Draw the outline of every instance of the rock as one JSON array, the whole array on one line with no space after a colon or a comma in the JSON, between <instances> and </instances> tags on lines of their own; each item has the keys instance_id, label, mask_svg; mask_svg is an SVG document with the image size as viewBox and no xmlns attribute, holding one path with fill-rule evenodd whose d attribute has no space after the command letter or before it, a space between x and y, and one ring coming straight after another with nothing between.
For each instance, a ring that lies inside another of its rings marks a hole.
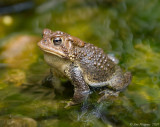
<instances>
[{"instance_id":1,"label":"rock","mask_svg":"<svg viewBox=\"0 0 160 127\"><path fill-rule=\"evenodd\" d=\"M14 116L7 116L3 117L0 117L0 127L37 127L37 123L34 119L26 117Z\"/></svg>"},{"instance_id":2,"label":"rock","mask_svg":"<svg viewBox=\"0 0 160 127\"><path fill-rule=\"evenodd\" d=\"M3 48L2 46L2 51L1 56L3 60L3 62L9 66L9 67L16 68L20 68L25 69L29 67L29 65L31 65L35 61L38 56L36 52L37 44L39 37L28 35L17 35L12 37L8 40L5 42L5 46Z\"/></svg>"}]
</instances>

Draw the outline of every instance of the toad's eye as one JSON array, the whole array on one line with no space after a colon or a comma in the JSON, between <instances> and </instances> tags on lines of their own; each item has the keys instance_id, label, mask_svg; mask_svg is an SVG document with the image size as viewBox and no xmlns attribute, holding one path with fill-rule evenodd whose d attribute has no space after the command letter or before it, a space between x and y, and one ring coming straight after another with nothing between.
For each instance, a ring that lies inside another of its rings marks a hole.
<instances>
[{"instance_id":1,"label":"toad's eye","mask_svg":"<svg viewBox=\"0 0 160 127\"><path fill-rule=\"evenodd\" d=\"M60 45L62 43L62 39L59 37L55 38L53 40L54 45Z\"/></svg>"}]
</instances>

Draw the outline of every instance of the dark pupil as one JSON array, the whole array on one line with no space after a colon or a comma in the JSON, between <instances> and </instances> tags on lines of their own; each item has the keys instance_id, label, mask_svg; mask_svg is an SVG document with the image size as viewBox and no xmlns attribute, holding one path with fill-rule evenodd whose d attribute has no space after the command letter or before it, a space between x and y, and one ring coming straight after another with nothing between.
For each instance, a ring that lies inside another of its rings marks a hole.
<instances>
[{"instance_id":1,"label":"dark pupil","mask_svg":"<svg viewBox=\"0 0 160 127\"><path fill-rule=\"evenodd\" d=\"M60 45L62 43L62 39L60 38L57 38L53 39L54 46L55 45Z\"/></svg>"}]
</instances>

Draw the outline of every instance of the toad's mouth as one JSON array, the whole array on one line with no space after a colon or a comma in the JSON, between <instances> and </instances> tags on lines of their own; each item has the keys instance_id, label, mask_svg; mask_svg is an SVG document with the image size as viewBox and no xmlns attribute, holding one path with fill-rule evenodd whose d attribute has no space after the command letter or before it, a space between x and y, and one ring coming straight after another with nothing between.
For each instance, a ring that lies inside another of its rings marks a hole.
<instances>
[{"instance_id":1,"label":"toad's mouth","mask_svg":"<svg viewBox=\"0 0 160 127\"><path fill-rule=\"evenodd\" d=\"M62 52L56 49L54 49L44 45L45 44L42 44L41 40L40 43L39 41L37 45L40 47L41 50L47 53L55 55L60 57L63 58L65 57L65 54Z\"/></svg>"}]
</instances>

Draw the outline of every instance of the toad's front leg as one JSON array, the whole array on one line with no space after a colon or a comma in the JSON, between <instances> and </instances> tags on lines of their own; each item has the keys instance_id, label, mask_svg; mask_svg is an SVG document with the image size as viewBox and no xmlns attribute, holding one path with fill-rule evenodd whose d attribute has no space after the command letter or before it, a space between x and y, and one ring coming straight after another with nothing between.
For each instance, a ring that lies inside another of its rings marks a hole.
<instances>
[{"instance_id":1,"label":"toad's front leg","mask_svg":"<svg viewBox=\"0 0 160 127\"><path fill-rule=\"evenodd\" d=\"M64 107L66 108L70 106L78 104L82 102L87 99L87 98L89 94L90 90L87 84L86 84L81 71L78 67L74 66L76 67L72 67L69 72L70 72L70 78L72 82L72 83L74 86L74 95L72 101L68 102L66 106Z\"/></svg>"}]
</instances>

